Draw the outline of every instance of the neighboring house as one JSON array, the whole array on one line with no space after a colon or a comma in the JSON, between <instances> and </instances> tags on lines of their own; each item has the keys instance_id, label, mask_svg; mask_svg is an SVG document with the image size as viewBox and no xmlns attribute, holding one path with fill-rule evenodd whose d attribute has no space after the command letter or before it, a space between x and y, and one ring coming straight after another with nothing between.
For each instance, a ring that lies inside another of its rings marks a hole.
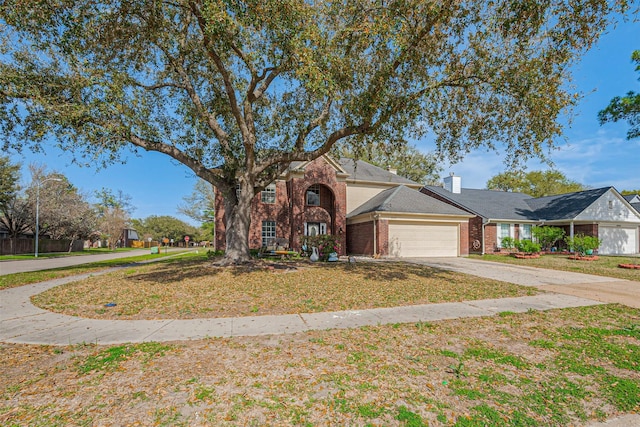
<instances>
[{"instance_id":1,"label":"neighboring house","mask_svg":"<svg viewBox=\"0 0 640 427\"><path fill-rule=\"evenodd\" d=\"M640 212L640 195L638 194L635 194L631 195L627 195L623 196L628 203L632 204L630 205L636 209L636 211Z\"/></svg>"},{"instance_id":2,"label":"neighboring house","mask_svg":"<svg viewBox=\"0 0 640 427\"><path fill-rule=\"evenodd\" d=\"M603 240L599 249L599 254L634 254L640 252L640 212L636 209L612 187L603 188L540 198L536 198L520 193L461 188L461 177L452 175L445 178L444 187L426 186L420 191L433 198L450 204L474 215L469 221L469 252L490 253L500 249L501 238L530 239L532 227L538 225L549 225L563 228L568 236L580 234L596 236Z\"/></svg>"},{"instance_id":3,"label":"neighboring house","mask_svg":"<svg viewBox=\"0 0 640 427\"><path fill-rule=\"evenodd\" d=\"M249 236L249 248L257 249L274 243L300 251L302 235L329 234L340 236L341 253L392 256L455 256L467 254L466 228L468 213L428 198L418 191L422 185L365 162L348 159L336 160L326 155L309 162L295 162L272 184L254 198L251 214L252 221ZM225 249L224 205L221 194L216 191L216 249ZM434 212L421 212L428 209Z\"/></svg>"}]
</instances>

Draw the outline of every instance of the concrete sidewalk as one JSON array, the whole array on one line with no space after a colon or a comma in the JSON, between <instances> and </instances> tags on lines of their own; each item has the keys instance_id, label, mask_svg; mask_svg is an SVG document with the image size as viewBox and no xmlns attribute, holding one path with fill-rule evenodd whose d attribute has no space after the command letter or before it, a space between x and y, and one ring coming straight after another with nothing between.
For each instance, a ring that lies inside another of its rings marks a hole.
<instances>
[{"instance_id":1,"label":"concrete sidewalk","mask_svg":"<svg viewBox=\"0 0 640 427\"><path fill-rule=\"evenodd\" d=\"M368 325L430 321L468 317L491 316L503 311L524 312L531 309L538 310L595 305L601 302L578 297L547 293L533 296L448 303L334 312L294 314L290 315L178 320L101 320L80 318L53 313L35 307L30 301L30 297L53 287L88 277L87 274L8 289L0 292L0 341L16 343L63 345L82 343L111 344L130 342L193 340L211 337L249 336L293 333L319 329L350 328Z\"/></svg>"}]
</instances>

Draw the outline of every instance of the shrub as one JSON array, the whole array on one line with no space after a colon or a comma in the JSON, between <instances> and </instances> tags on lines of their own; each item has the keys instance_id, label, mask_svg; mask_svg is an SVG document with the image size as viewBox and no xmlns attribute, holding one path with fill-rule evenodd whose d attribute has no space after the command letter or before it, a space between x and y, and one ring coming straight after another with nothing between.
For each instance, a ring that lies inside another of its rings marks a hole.
<instances>
[{"instance_id":1,"label":"shrub","mask_svg":"<svg viewBox=\"0 0 640 427\"><path fill-rule=\"evenodd\" d=\"M592 236L587 236L583 234L579 234L572 237L566 237L565 241L569 248L576 252L580 255L584 256L589 250L595 250L600 246L601 240L596 237Z\"/></svg>"},{"instance_id":2,"label":"shrub","mask_svg":"<svg viewBox=\"0 0 640 427\"><path fill-rule=\"evenodd\" d=\"M540 252L541 248L539 244L534 242L530 240L523 240L519 241L516 241L515 245L516 247L519 252L530 253L535 253Z\"/></svg>"},{"instance_id":3,"label":"shrub","mask_svg":"<svg viewBox=\"0 0 640 427\"><path fill-rule=\"evenodd\" d=\"M206 254L208 259L212 259L211 258L223 256L225 252L224 250L208 250Z\"/></svg>"},{"instance_id":4,"label":"shrub","mask_svg":"<svg viewBox=\"0 0 640 427\"><path fill-rule=\"evenodd\" d=\"M503 237L501 240L501 248L506 249L514 249L516 244L516 240L514 238L508 237Z\"/></svg>"},{"instance_id":5,"label":"shrub","mask_svg":"<svg viewBox=\"0 0 640 427\"><path fill-rule=\"evenodd\" d=\"M532 228L532 234L537 241L539 242L540 246L546 250L551 250L551 248L555 246L556 243L564 238L565 234L564 230L562 228L547 226L537 226Z\"/></svg>"}]
</instances>

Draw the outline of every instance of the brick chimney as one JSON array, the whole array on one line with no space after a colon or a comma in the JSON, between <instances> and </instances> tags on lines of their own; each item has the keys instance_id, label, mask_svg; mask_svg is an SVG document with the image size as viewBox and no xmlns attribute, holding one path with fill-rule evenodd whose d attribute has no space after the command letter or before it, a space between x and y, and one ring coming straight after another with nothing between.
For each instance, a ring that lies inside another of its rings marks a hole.
<instances>
[{"instance_id":1,"label":"brick chimney","mask_svg":"<svg viewBox=\"0 0 640 427\"><path fill-rule=\"evenodd\" d=\"M461 178L460 176L456 176L452 171L449 176L444 178L444 189L452 193L456 194L460 194L461 192Z\"/></svg>"}]
</instances>

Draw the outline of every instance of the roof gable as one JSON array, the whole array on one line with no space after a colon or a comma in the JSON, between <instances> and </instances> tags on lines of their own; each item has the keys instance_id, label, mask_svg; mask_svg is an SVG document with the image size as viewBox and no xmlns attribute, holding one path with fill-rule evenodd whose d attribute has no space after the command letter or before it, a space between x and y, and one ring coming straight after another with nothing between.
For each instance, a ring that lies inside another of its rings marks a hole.
<instances>
[{"instance_id":1,"label":"roof gable","mask_svg":"<svg viewBox=\"0 0 640 427\"><path fill-rule=\"evenodd\" d=\"M372 198L351 212L346 216L349 218L372 212L383 212L404 213L432 215L470 216L468 213L451 205L432 198L416 190L411 189L403 185L401 185L383 191Z\"/></svg>"},{"instance_id":2,"label":"roof gable","mask_svg":"<svg viewBox=\"0 0 640 427\"><path fill-rule=\"evenodd\" d=\"M566 220L575 219L584 211L595 202L604 194L609 191L612 187L606 187L595 189L531 199L526 202L537 215L537 219L549 221L558 220Z\"/></svg>"}]
</instances>

